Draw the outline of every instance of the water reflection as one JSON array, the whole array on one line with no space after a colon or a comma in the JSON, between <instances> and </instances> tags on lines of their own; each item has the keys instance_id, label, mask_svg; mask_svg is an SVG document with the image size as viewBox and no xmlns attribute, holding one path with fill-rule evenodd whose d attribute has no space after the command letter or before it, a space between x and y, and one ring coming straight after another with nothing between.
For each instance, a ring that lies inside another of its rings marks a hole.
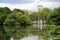
<instances>
[{"instance_id":1,"label":"water reflection","mask_svg":"<svg viewBox=\"0 0 60 40\"><path fill-rule=\"evenodd\" d=\"M47 40L38 36L43 36L44 37L44 36L48 36L48 34L46 33L46 30L41 30L41 27L40 26L44 24L33 24L33 26L27 26L23 28L23 27L21 28L20 25L15 25L14 27L12 26L13 28L11 29L11 28L7 28L10 29L9 31L6 30L7 32L12 32L12 35L13 35L13 31L15 36L16 37L15 33L18 33L18 35L20 35L20 36L16 36L19 37L19 39L13 39L13 37L10 38L10 40ZM54 40L52 38L49 38L49 40ZM21 36L21 38L20 37ZM6 26L7 27L7 26ZM43 27L43 26L42 27ZM14 30L14 31L13 30ZM9 34L10 34L10 33ZM47 37L46 37L47 38Z\"/></svg>"},{"instance_id":2,"label":"water reflection","mask_svg":"<svg viewBox=\"0 0 60 40\"><path fill-rule=\"evenodd\" d=\"M30 35L27 37L25 37L20 40L38 40L40 38L37 36Z\"/></svg>"},{"instance_id":3,"label":"water reflection","mask_svg":"<svg viewBox=\"0 0 60 40\"><path fill-rule=\"evenodd\" d=\"M36 21L37 20L33 21L33 27L36 27L41 29L46 26L43 25L46 23L45 20L38 20Z\"/></svg>"},{"instance_id":4,"label":"water reflection","mask_svg":"<svg viewBox=\"0 0 60 40\"><path fill-rule=\"evenodd\" d=\"M28 37L24 37L20 39L15 39L18 40L44 40L46 39L40 38L38 36L30 35L26 36ZM12 36L10 40L13 40L13 38ZM49 39L47 40L54 40L51 38Z\"/></svg>"}]
</instances>

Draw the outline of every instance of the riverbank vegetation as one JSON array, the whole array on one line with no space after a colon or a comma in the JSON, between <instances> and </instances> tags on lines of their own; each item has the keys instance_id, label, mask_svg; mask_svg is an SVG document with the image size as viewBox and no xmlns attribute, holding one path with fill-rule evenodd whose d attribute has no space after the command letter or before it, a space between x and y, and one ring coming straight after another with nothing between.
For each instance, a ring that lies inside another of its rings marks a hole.
<instances>
[{"instance_id":1,"label":"riverbank vegetation","mask_svg":"<svg viewBox=\"0 0 60 40\"><path fill-rule=\"evenodd\" d=\"M15 38L21 38L25 36L28 36L29 34L38 35L40 37L44 38L44 39L48 40L48 38L52 37L53 39L55 39L55 40L57 39L58 40L60 37L59 35L60 35L60 7L54 9L49 9L49 8L42 8L41 10L38 11L30 12L28 10L13 9L13 10L9 9L8 7L5 7L3 8L3 7L0 7L0 40L8 40L12 37L15 39ZM36 28L32 26L33 23L32 22L35 20L37 21L37 20L45 20L45 27L43 29L37 28L37 27ZM29 14L30 13L30 14ZM56 39L55 39L56 38Z\"/></svg>"}]
</instances>

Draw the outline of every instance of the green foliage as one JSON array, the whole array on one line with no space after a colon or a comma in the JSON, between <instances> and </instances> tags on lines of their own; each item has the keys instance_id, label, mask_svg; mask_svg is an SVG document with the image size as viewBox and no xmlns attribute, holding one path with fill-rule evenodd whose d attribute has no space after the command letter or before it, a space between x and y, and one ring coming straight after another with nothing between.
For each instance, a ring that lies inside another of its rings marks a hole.
<instances>
[{"instance_id":1,"label":"green foliage","mask_svg":"<svg viewBox=\"0 0 60 40\"><path fill-rule=\"evenodd\" d=\"M5 20L8 15L9 14L0 14L0 23L2 26Z\"/></svg>"},{"instance_id":2,"label":"green foliage","mask_svg":"<svg viewBox=\"0 0 60 40\"><path fill-rule=\"evenodd\" d=\"M34 20L47 20L51 10L47 8L44 8L42 9L37 12L32 12L30 15L31 19Z\"/></svg>"},{"instance_id":3,"label":"green foliage","mask_svg":"<svg viewBox=\"0 0 60 40\"><path fill-rule=\"evenodd\" d=\"M60 26L58 26L52 31L51 32L51 36L56 40L60 39Z\"/></svg>"},{"instance_id":4,"label":"green foliage","mask_svg":"<svg viewBox=\"0 0 60 40\"><path fill-rule=\"evenodd\" d=\"M8 35L5 31L3 25L3 24L5 20L8 15L9 14L5 14L3 10L3 8L0 15L0 40L9 40L10 39L10 35L9 37Z\"/></svg>"},{"instance_id":5,"label":"green foliage","mask_svg":"<svg viewBox=\"0 0 60 40\"><path fill-rule=\"evenodd\" d=\"M9 14L11 13L11 10L7 7L3 7L5 8L0 7L0 13L4 14L2 13Z\"/></svg>"},{"instance_id":6,"label":"green foliage","mask_svg":"<svg viewBox=\"0 0 60 40\"><path fill-rule=\"evenodd\" d=\"M24 14L24 11L19 9L15 9L11 12L15 13L20 12L23 14Z\"/></svg>"},{"instance_id":7,"label":"green foliage","mask_svg":"<svg viewBox=\"0 0 60 40\"><path fill-rule=\"evenodd\" d=\"M4 24L4 28L8 35L11 36L16 37L18 37L16 36L21 37L25 35L21 33L26 31L19 30L23 28L21 25L24 25L22 26L27 27L25 26L31 24L31 21L28 14L23 14L19 12L18 13L12 14L11 14L8 16L7 17L5 20ZM27 20L26 21L26 19L27 19Z\"/></svg>"},{"instance_id":8,"label":"green foliage","mask_svg":"<svg viewBox=\"0 0 60 40\"><path fill-rule=\"evenodd\" d=\"M60 25L60 6L59 8L55 8L54 10L46 8L44 8L40 10L37 12L32 12L30 15L29 12L26 10L15 9L12 11L7 7L3 7L5 8L0 7L0 39L3 40L9 40L10 37L19 38L21 38L25 36L29 36L27 35L30 34L30 33L34 35L38 35L39 37L46 38L53 37L54 38L58 38L56 39L60 38L60 36L57 35L60 35L60 26L56 26L56 25ZM33 23L31 22L35 20L45 20L47 24L46 25L48 26L44 26L46 27L41 30L40 28L36 28L32 27L31 28L28 26L26 25L30 25ZM49 24L51 25L48 25ZM26 28L26 26L27 26L27 27ZM23 29L24 29L24 30L23 31Z\"/></svg>"},{"instance_id":9,"label":"green foliage","mask_svg":"<svg viewBox=\"0 0 60 40\"><path fill-rule=\"evenodd\" d=\"M4 7L4 9L3 7L4 13L9 14L11 13L11 11L8 7Z\"/></svg>"},{"instance_id":10,"label":"green foliage","mask_svg":"<svg viewBox=\"0 0 60 40\"><path fill-rule=\"evenodd\" d=\"M51 10L47 8L44 8L38 11L38 13L39 19L46 20L48 19L48 16Z\"/></svg>"},{"instance_id":11,"label":"green foliage","mask_svg":"<svg viewBox=\"0 0 60 40\"><path fill-rule=\"evenodd\" d=\"M38 20L39 16L38 18L38 12L32 12L30 15L30 17L32 21L37 20Z\"/></svg>"},{"instance_id":12,"label":"green foliage","mask_svg":"<svg viewBox=\"0 0 60 40\"><path fill-rule=\"evenodd\" d=\"M50 24L60 25L60 7L55 9L54 9L51 14L50 13L49 20Z\"/></svg>"},{"instance_id":13,"label":"green foliage","mask_svg":"<svg viewBox=\"0 0 60 40\"><path fill-rule=\"evenodd\" d=\"M28 14L17 13L16 15L17 21L21 23L21 25L27 25L32 23L30 18ZM27 20L26 21L26 19L27 19Z\"/></svg>"},{"instance_id":14,"label":"green foliage","mask_svg":"<svg viewBox=\"0 0 60 40\"><path fill-rule=\"evenodd\" d=\"M0 6L0 13L4 13L3 10L2 6L1 8Z\"/></svg>"}]
</instances>

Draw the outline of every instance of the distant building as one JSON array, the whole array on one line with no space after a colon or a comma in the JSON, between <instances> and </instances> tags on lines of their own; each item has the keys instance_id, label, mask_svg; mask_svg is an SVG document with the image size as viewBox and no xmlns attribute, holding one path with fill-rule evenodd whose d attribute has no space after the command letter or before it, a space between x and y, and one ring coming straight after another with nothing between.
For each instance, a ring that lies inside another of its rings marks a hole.
<instances>
[{"instance_id":1,"label":"distant building","mask_svg":"<svg viewBox=\"0 0 60 40\"><path fill-rule=\"evenodd\" d=\"M39 10L43 8L43 5L37 5L37 9Z\"/></svg>"},{"instance_id":2,"label":"distant building","mask_svg":"<svg viewBox=\"0 0 60 40\"><path fill-rule=\"evenodd\" d=\"M36 2L36 6L38 11L43 8L43 5L39 2L42 0L40 0Z\"/></svg>"}]
</instances>

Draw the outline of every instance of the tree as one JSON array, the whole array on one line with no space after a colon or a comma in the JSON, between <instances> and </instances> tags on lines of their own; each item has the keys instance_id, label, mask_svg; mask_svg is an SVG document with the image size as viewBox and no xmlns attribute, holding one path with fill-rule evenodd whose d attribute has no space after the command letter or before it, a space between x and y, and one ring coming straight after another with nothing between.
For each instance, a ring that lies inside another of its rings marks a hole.
<instances>
[{"instance_id":1,"label":"tree","mask_svg":"<svg viewBox=\"0 0 60 40\"><path fill-rule=\"evenodd\" d=\"M28 25L32 23L30 18L29 14L25 13L23 14L19 12L15 14L16 18L17 21L21 23L21 25ZM26 20L27 19L29 20Z\"/></svg>"},{"instance_id":2,"label":"tree","mask_svg":"<svg viewBox=\"0 0 60 40\"><path fill-rule=\"evenodd\" d=\"M3 26L5 25L3 24L7 16L6 14L2 14L1 12L0 17L0 40L9 40L10 38L9 34L8 36Z\"/></svg>"},{"instance_id":3,"label":"tree","mask_svg":"<svg viewBox=\"0 0 60 40\"><path fill-rule=\"evenodd\" d=\"M15 13L20 12L23 14L24 14L24 11L19 9L15 9L11 12Z\"/></svg>"},{"instance_id":4,"label":"tree","mask_svg":"<svg viewBox=\"0 0 60 40\"><path fill-rule=\"evenodd\" d=\"M12 12L8 7L4 7L3 9L4 11L3 12L7 14L10 14Z\"/></svg>"},{"instance_id":5,"label":"tree","mask_svg":"<svg viewBox=\"0 0 60 40\"><path fill-rule=\"evenodd\" d=\"M39 17L39 19L46 20L48 19L48 16L51 10L47 8L44 8L38 11Z\"/></svg>"},{"instance_id":6,"label":"tree","mask_svg":"<svg viewBox=\"0 0 60 40\"><path fill-rule=\"evenodd\" d=\"M60 18L60 7L55 9L54 9L52 13L51 15L50 13L49 20L50 24L59 25L60 25L60 20L59 22Z\"/></svg>"},{"instance_id":7,"label":"tree","mask_svg":"<svg viewBox=\"0 0 60 40\"><path fill-rule=\"evenodd\" d=\"M0 14L3 13L3 9L4 8L0 7Z\"/></svg>"},{"instance_id":8,"label":"tree","mask_svg":"<svg viewBox=\"0 0 60 40\"><path fill-rule=\"evenodd\" d=\"M30 17L32 21L37 20L38 20L39 16L38 18L38 12L32 12L30 15Z\"/></svg>"},{"instance_id":9,"label":"tree","mask_svg":"<svg viewBox=\"0 0 60 40\"><path fill-rule=\"evenodd\" d=\"M26 28L26 25L31 25L31 21L28 14L23 14L19 12L17 12L19 13L11 14L8 16L7 17L5 20L4 24L4 28L8 35L15 38L20 38L24 36L23 34L20 34L26 31L21 32L22 30L20 29L25 28ZM27 19L27 20L26 21L26 19ZM21 37L21 35L22 35L22 36Z\"/></svg>"},{"instance_id":10,"label":"tree","mask_svg":"<svg viewBox=\"0 0 60 40\"><path fill-rule=\"evenodd\" d=\"M48 15L49 15L51 10L47 8L44 8L42 9L37 12L30 13L32 14L30 15L33 20L47 20L48 19Z\"/></svg>"},{"instance_id":11,"label":"tree","mask_svg":"<svg viewBox=\"0 0 60 40\"><path fill-rule=\"evenodd\" d=\"M0 14L0 23L2 26L5 20L8 15L6 14Z\"/></svg>"},{"instance_id":12,"label":"tree","mask_svg":"<svg viewBox=\"0 0 60 40\"><path fill-rule=\"evenodd\" d=\"M2 8L4 7L0 7L0 13L4 14L2 13L9 14L12 12L8 7L6 7Z\"/></svg>"}]
</instances>

